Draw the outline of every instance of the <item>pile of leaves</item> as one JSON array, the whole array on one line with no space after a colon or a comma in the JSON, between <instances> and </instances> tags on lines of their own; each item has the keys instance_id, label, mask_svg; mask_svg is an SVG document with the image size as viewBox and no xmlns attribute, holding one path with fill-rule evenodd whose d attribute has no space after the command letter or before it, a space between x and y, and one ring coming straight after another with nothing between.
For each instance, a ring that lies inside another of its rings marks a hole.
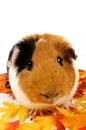
<instances>
[{"instance_id":1,"label":"pile of leaves","mask_svg":"<svg viewBox=\"0 0 86 130\"><path fill-rule=\"evenodd\" d=\"M36 118L30 119L28 115L29 114L29 110L23 106L22 106L19 104L11 103L10 101L8 102L3 102L3 107L0 107L1 118L0 119L0 130L67 130L86 130L86 71L82 70L79 70L79 74L80 76L79 80L78 87L77 91L72 100L77 107L73 108L72 107L70 108L71 110L69 111L66 109L61 108L57 106L53 107L51 111L53 111L54 114L50 115L38 116L34 117ZM14 96L10 88L6 88L6 82L8 81L8 77L7 74L1 74L0 77L0 93L3 93L8 94L13 98Z\"/></svg>"}]
</instances>

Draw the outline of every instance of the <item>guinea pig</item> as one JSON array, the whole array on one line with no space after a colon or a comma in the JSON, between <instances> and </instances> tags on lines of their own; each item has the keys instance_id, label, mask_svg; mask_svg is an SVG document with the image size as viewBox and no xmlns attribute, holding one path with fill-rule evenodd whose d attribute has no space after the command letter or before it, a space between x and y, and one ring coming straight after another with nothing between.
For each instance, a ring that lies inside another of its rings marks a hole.
<instances>
[{"instance_id":1,"label":"guinea pig","mask_svg":"<svg viewBox=\"0 0 86 130\"><path fill-rule=\"evenodd\" d=\"M57 105L58 106L65 106L67 107L71 105L71 100L75 93L77 89L79 76L78 75L78 70L75 66L76 55L74 50L72 46L66 39L61 36L58 36L50 34L35 34L33 35L24 37L24 38L12 47L12 48L9 54L7 64L7 69L9 77L9 82L12 90L16 98L20 103L22 105L32 110L44 110L51 106Z\"/></svg>"}]
</instances>

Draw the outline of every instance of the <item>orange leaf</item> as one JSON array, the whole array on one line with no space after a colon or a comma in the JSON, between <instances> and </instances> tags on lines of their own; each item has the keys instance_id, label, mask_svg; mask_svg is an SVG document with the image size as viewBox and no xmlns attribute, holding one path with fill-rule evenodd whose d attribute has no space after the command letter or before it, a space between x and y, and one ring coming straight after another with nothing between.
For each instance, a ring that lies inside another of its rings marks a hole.
<instances>
[{"instance_id":1,"label":"orange leaf","mask_svg":"<svg viewBox=\"0 0 86 130\"><path fill-rule=\"evenodd\" d=\"M86 115L84 114L75 114L74 117L65 117L61 120L65 127L70 129L71 130L77 130L81 127L84 127L86 124Z\"/></svg>"},{"instance_id":2,"label":"orange leaf","mask_svg":"<svg viewBox=\"0 0 86 130\"><path fill-rule=\"evenodd\" d=\"M15 129L19 126L20 122L21 121L17 120L13 122L8 122L6 126L6 130L17 130Z\"/></svg>"},{"instance_id":3,"label":"orange leaf","mask_svg":"<svg viewBox=\"0 0 86 130\"><path fill-rule=\"evenodd\" d=\"M52 130L52 128L54 128L60 130L65 130L65 128L61 122L60 123L59 119L64 118L61 116L62 117L60 118L60 116L47 116L49 117L39 117L35 118L34 122L35 121L39 121L37 122L42 125L43 129L44 130Z\"/></svg>"},{"instance_id":4,"label":"orange leaf","mask_svg":"<svg viewBox=\"0 0 86 130\"><path fill-rule=\"evenodd\" d=\"M12 93L11 89L6 87L6 82L8 81L8 77L7 73L3 73L5 74L0 74L0 93L5 93L10 94L11 97L14 98L14 94Z\"/></svg>"}]
</instances>

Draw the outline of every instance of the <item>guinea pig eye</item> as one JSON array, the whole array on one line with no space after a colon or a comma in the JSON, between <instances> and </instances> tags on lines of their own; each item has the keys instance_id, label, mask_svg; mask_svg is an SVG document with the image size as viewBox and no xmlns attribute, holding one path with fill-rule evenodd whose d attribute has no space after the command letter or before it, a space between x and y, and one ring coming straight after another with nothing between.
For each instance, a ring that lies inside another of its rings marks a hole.
<instances>
[{"instance_id":1,"label":"guinea pig eye","mask_svg":"<svg viewBox=\"0 0 86 130\"><path fill-rule=\"evenodd\" d=\"M60 65L63 66L63 59L59 56L57 56L57 60Z\"/></svg>"},{"instance_id":2,"label":"guinea pig eye","mask_svg":"<svg viewBox=\"0 0 86 130\"><path fill-rule=\"evenodd\" d=\"M33 67L33 62L30 60L29 60L26 65L27 70L31 71Z\"/></svg>"}]
</instances>

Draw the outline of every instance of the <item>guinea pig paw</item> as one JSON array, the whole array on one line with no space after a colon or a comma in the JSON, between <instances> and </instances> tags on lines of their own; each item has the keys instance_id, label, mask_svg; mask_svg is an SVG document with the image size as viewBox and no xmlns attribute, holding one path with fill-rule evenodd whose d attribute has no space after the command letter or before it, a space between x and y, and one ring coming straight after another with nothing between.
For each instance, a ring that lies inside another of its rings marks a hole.
<instances>
[{"instance_id":1,"label":"guinea pig paw","mask_svg":"<svg viewBox=\"0 0 86 130\"><path fill-rule=\"evenodd\" d=\"M46 110L31 110L29 113L29 117L34 118L37 116L43 116L48 115L46 116L51 115L56 115L55 110L51 109L53 110L44 109Z\"/></svg>"},{"instance_id":2,"label":"guinea pig paw","mask_svg":"<svg viewBox=\"0 0 86 130\"><path fill-rule=\"evenodd\" d=\"M69 107L70 109L73 108L77 108L81 106L78 105L73 103L72 104L71 103Z\"/></svg>"},{"instance_id":3,"label":"guinea pig paw","mask_svg":"<svg viewBox=\"0 0 86 130\"><path fill-rule=\"evenodd\" d=\"M66 109L69 111L72 109L80 107L74 103L72 101L68 103L66 103L60 107Z\"/></svg>"},{"instance_id":4,"label":"guinea pig paw","mask_svg":"<svg viewBox=\"0 0 86 130\"><path fill-rule=\"evenodd\" d=\"M66 110L70 111L70 108L68 104L63 104L65 105L61 105L62 110L63 109L68 109Z\"/></svg>"},{"instance_id":5,"label":"guinea pig paw","mask_svg":"<svg viewBox=\"0 0 86 130\"><path fill-rule=\"evenodd\" d=\"M32 118L36 117L37 116L43 116L44 115L42 110L32 110L29 112L29 116Z\"/></svg>"}]
</instances>

